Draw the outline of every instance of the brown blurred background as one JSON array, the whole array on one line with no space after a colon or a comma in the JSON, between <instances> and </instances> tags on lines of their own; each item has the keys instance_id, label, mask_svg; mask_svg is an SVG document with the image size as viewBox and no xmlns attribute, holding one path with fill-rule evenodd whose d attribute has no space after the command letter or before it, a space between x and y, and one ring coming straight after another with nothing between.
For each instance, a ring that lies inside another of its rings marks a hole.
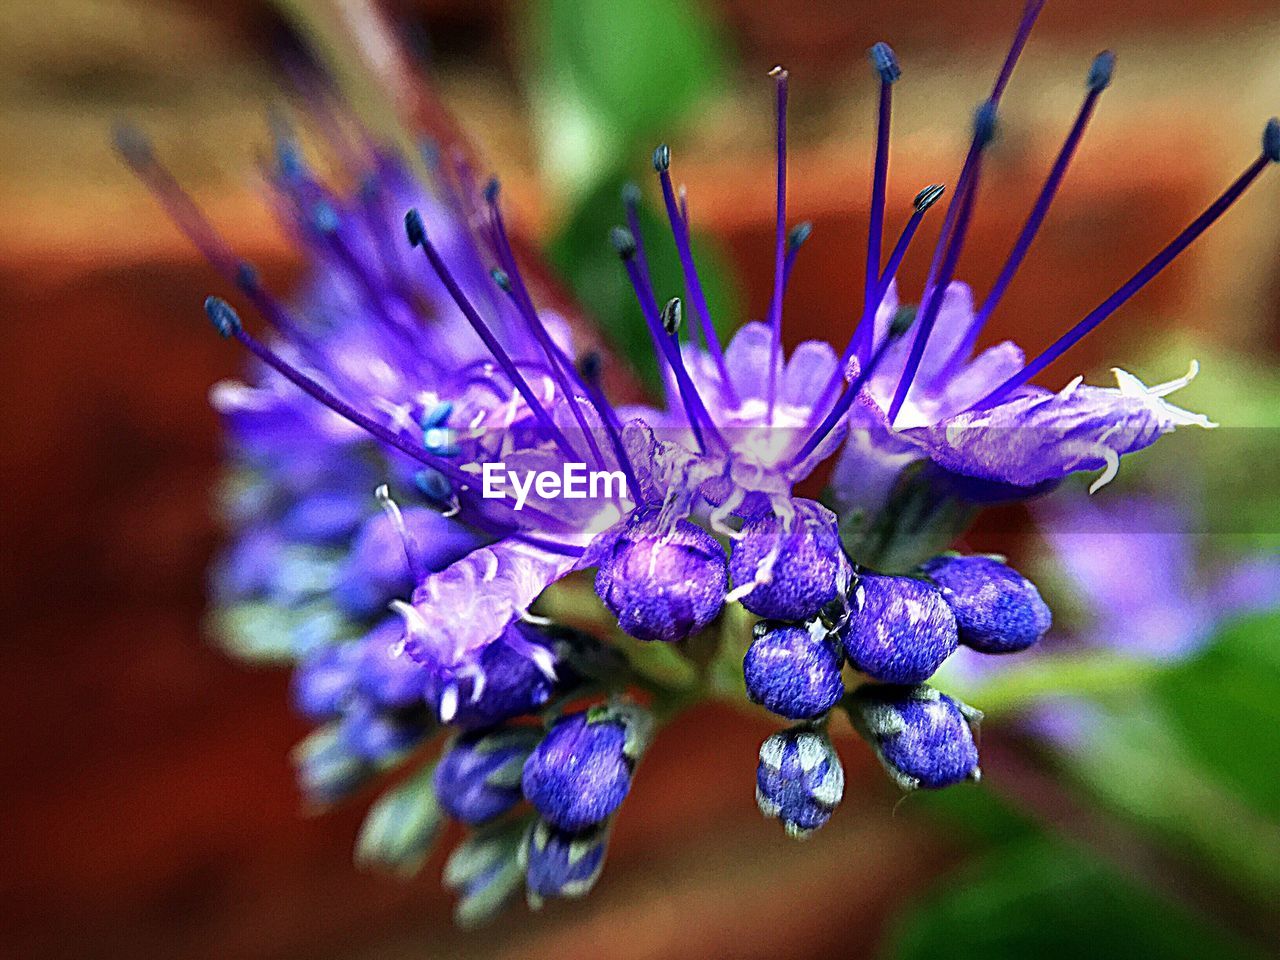
<instances>
[{"instance_id":1,"label":"brown blurred background","mask_svg":"<svg viewBox=\"0 0 1280 960\"><path fill-rule=\"evenodd\" d=\"M453 932L435 861L411 884L355 871L349 856L362 805L303 819L286 754L306 728L287 708L284 673L255 672L228 661L201 636L204 568L218 535L208 505L219 452L207 386L235 372L240 358L201 323L199 302L219 285L108 148L110 122L124 115L145 126L212 216L270 276L290 278L298 265L258 202L249 170L265 139L264 107L280 95L267 53L278 20L254 0L9 0L0 10L0 406L2 423L0 809L5 848L0 897L4 954L17 957L825 957L870 955L894 909L959 857L963 846L896 798L862 749L845 751L851 784L841 813L817 841L796 846L756 813L749 771L768 724L710 708L680 721L646 760L599 888L587 901L527 916L521 907L479 935ZM995 275L1075 110L1090 56L1107 46L1119 52L1118 73L1059 202L990 336L1016 335L1030 351L1045 345L1140 265L1253 157L1263 120L1280 108L1280 18L1274 0L1051 1L1007 97L1005 131L963 273L982 290ZM816 222L787 304L790 337L839 336L857 294L870 158L871 101L863 50L879 38L893 42L909 74L898 94L891 199L899 211L922 184L954 177L968 110L985 92L1016 18L1017 2L936 3L925 0L718 0L710 5L740 63L729 88L671 137L699 224L725 242L753 316L768 302L772 198L769 65L786 62L793 74L792 216ZM1169 326L1259 353L1280 349L1280 178L1275 178L1045 383L1132 358L1128 346ZM402 0L397 9L429 26L442 94L506 181L524 229L537 237L553 229L565 198L540 173L519 80L519 4ZM1139 370L1162 380L1181 370Z\"/></svg>"}]
</instances>

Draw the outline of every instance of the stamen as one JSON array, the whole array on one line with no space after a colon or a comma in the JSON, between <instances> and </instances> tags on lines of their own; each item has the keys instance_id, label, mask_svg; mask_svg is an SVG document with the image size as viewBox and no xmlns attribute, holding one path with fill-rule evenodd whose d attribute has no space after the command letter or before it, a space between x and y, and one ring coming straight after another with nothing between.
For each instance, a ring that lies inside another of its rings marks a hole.
<instances>
[{"instance_id":1,"label":"stamen","mask_svg":"<svg viewBox=\"0 0 1280 960\"><path fill-rule=\"evenodd\" d=\"M889 157L893 84L902 76L896 58L891 48L886 43L877 43L868 51L871 61L880 78L877 136L875 152L865 273L863 310L856 330L863 329L868 323L867 317L873 317L879 303L881 264L885 202Z\"/></svg>"},{"instance_id":2,"label":"stamen","mask_svg":"<svg viewBox=\"0 0 1280 960\"><path fill-rule=\"evenodd\" d=\"M991 106L992 119L1015 67L1028 40L1032 29L1047 0L1027 0L1013 41L994 84L989 99ZM978 153L975 136L975 144L971 146L956 183L956 191L948 207L934 251L925 287L927 293L935 285L944 250L954 227L959 207L967 192Z\"/></svg>"},{"instance_id":3,"label":"stamen","mask_svg":"<svg viewBox=\"0 0 1280 960\"><path fill-rule=\"evenodd\" d=\"M382 484L375 489L375 496L392 526L400 537L409 569L415 583L423 579L427 571L422 559L420 546L408 529L399 507L391 496L388 485Z\"/></svg>"},{"instance_id":4,"label":"stamen","mask_svg":"<svg viewBox=\"0 0 1280 960\"><path fill-rule=\"evenodd\" d=\"M811 235L813 227L811 222L803 221L791 230L788 235L786 260L784 264L783 277L783 290L784 296L789 284L790 277L799 250Z\"/></svg>"},{"instance_id":5,"label":"stamen","mask_svg":"<svg viewBox=\"0 0 1280 960\"><path fill-rule=\"evenodd\" d=\"M841 420L890 349L906 332L914 319L914 312L900 311L880 345L843 392L828 415L812 433L792 460L793 465L802 463Z\"/></svg>"},{"instance_id":6,"label":"stamen","mask_svg":"<svg viewBox=\"0 0 1280 960\"><path fill-rule=\"evenodd\" d=\"M1024 7L1023 15L1011 46L993 87L990 99L998 103L1026 44L1036 21L1048 0L1028 0Z\"/></svg>"},{"instance_id":7,"label":"stamen","mask_svg":"<svg viewBox=\"0 0 1280 960\"><path fill-rule=\"evenodd\" d=\"M887 264L879 276L874 297L864 305L864 311L842 355L840 371L846 366L849 360L856 353L864 364L874 338L874 317L913 240L925 214L945 193L945 185L935 184L922 189L913 200L913 211L892 251ZM834 391L835 386L831 386L829 390ZM829 393L824 396L824 403Z\"/></svg>"},{"instance_id":8,"label":"stamen","mask_svg":"<svg viewBox=\"0 0 1280 960\"><path fill-rule=\"evenodd\" d=\"M862 367L870 360L864 355L869 352L874 341L874 317L906 253L924 215L945 192L945 186L936 184L925 188L918 193L913 202L913 213L903 230L884 270L879 278L877 290L871 309L872 313L866 314L861 318L842 354L839 363L829 379L817 403L813 406L808 423L809 428L815 428L819 412L826 408L840 387L850 360L856 353Z\"/></svg>"},{"instance_id":9,"label":"stamen","mask_svg":"<svg viewBox=\"0 0 1280 960\"><path fill-rule=\"evenodd\" d=\"M624 228L618 227L611 232L611 237L633 286L652 335L675 378L690 427L701 450L707 451L703 430L724 450L727 446L706 409L684 366L678 343L670 336L665 334L664 321L652 293L640 276L634 258L635 242Z\"/></svg>"},{"instance_id":10,"label":"stamen","mask_svg":"<svg viewBox=\"0 0 1280 960\"><path fill-rule=\"evenodd\" d=\"M577 401L566 374L566 370L576 378L576 369L551 338L540 318L520 274L497 199L497 180L492 180L492 191L486 191L486 199L490 209L492 226L500 258L506 268L510 293L518 311L546 356L554 378L563 394L596 462L603 467L605 461L603 455Z\"/></svg>"},{"instance_id":11,"label":"stamen","mask_svg":"<svg viewBox=\"0 0 1280 960\"><path fill-rule=\"evenodd\" d=\"M575 459L578 455L541 403L506 351L494 336L460 287L438 252L428 239L421 215L415 207L405 215L406 230L412 246L421 247L439 278L472 327L503 370L511 384L522 396L539 422L565 454Z\"/></svg>"},{"instance_id":12,"label":"stamen","mask_svg":"<svg viewBox=\"0 0 1280 960\"><path fill-rule=\"evenodd\" d=\"M928 292L936 286L942 259L952 236L959 211L968 193L975 174L975 168L983 151L994 137L998 102L994 99L987 99L978 109L973 122L974 134L957 182L956 192L948 206L934 251L925 285L925 293L921 301L927 299Z\"/></svg>"},{"instance_id":13,"label":"stamen","mask_svg":"<svg viewBox=\"0 0 1280 960\"><path fill-rule=\"evenodd\" d=\"M994 136L996 114L994 101L988 100L979 108L975 120L974 150L970 181L960 207L954 230L949 240L937 284L926 288L926 298L922 316L905 365L888 412L888 422L892 426L907 396L926 349L929 338L945 297L946 290L952 279L964 244L974 208L981 174L981 154Z\"/></svg>"},{"instance_id":14,"label":"stamen","mask_svg":"<svg viewBox=\"0 0 1280 960\"><path fill-rule=\"evenodd\" d=\"M283 335L296 342L302 342L301 331L263 292L252 266L240 259L218 233L191 197L181 186L173 175L157 158L150 143L142 133L131 126L119 125L113 132L116 149L136 175L147 185L174 222L219 274L245 291L276 329Z\"/></svg>"},{"instance_id":15,"label":"stamen","mask_svg":"<svg viewBox=\"0 0 1280 960\"><path fill-rule=\"evenodd\" d=\"M1045 218L1077 149L1102 93L1110 83L1114 68L1115 56L1109 51L1104 51L1097 56L1091 65L1087 80L1087 93L1074 123L1056 159L1034 206L999 276L975 317L974 326L961 348L965 356L988 318L998 305L1013 278L1026 256Z\"/></svg>"},{"instance_id":16,"label":"stamen","mask_svg":"<svg viewBox=\"0 0 1280 960\"><path fill-rule=\"evenodd\" d=\"M294 367L269 348L244 330L239 316L225 300L210 296L205 301L205 310L214 327L223 337L236 339L259 359L322 404L372 435L377 439L460 484L470 484L470 479L447 460L430 455L411 441L379 424L336 396L320 384Z\"/></svg>"},{"instance_id":17,"label":"stamen","mask_svg":"<svg viewBox=\"0 0 1280 960\"><path fill-rule=\"evenodd\" d=\"M789 73L784 67L776 66L769 74L775 79L776 93L776 186L774 282L768 316L768 323L772 334L767 393L768 417L771 421L776 399L781 348L781 321L786 241L787 163L787 112L789 85Z\"/></svg>"},{"instance_id":18,"label":"stamen","mask_svg":"<svg viewBox=\"0 0 1280 960\"><path fill-rule=\"evenodd\" d=\"M687 290L698 316L703 336L721 379L722 387L730 396L736 406L737 400L736 393L725 364L722 348L710 317L700 279L693 258L688 225L678 208L670 175L670 149L665 143L654 150L653 163L661 184L666 211L681 264Z\"/></svg>"},{"instance_id":19,"label":"stamen","mask_svg":"<svg viewBox=\"0 0 1280 960\"><path fill-rule=\"evenodd\" d=\"M1204 212L1129 280L1030 363L969 408L986 409L998 403L1013 391L1031 380L1099 325L1144 287L1225 213L1253 183L1267 167L1280 161L1280 119L1272 118L1264 129L1261 154Z\"/></svg>"},{"instance_id":20,"label":"stamen","mask_svg":"<svg viewBox=\"0 0 1280 960\"><path fill-rule=\"evenodd\" d=\"M628 182L622 188L621 197L624 207L628 226L635 244L635 258L642 275L648 278L650 274L648 261L644 246L639 217L639 205L641 201L641 192L639 186L632 182Z\"/></svg>"}]
</instances>

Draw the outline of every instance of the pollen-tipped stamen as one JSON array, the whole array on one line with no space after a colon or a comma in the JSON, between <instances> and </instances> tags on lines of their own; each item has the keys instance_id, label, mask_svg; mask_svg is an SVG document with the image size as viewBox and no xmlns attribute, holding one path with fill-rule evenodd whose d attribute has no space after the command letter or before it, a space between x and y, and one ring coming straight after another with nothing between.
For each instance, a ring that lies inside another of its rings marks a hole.
<instances>
[{"instance_id":1,"label":"pollen-tipped stamen","mask_svg":"<svg viewBox=\"0 0 1280 960\"><path fill-rule=\"evenodd\" d=\"M791 230L788 234L786 259L784 263L783 276L783 289L784 297L789 285L791 275L799 250L811 235L813 227L811 222L803 221Z\"/></svg>"},{"instance_id":2,"label":"pollen-tipped stamen","mask_svg":"<svg viewBox=\"0 0 1280 960\"><path fill-rule=\"evenodd\" d=\"M414 207L405 216L406 231L411 245L422 249L433 269L462 313L506 375L511 384L521 395L537 420L566 455L576 459L578 455L538 398L507 352L497 340L490 329L459 285L441 256L429 239L420 213Z\"/></svg>"},{"instance_id":3,"label":"pollen-tipped stamen","mask_svg":"<svg viewBox=\"0 0 1280 960\"><path fill-rule=\"evenodd\" d=\"M771 332L770 363L767 386L767 416L771 420L776 400L781 349L781 322L786 248L787 162L787 113L789 86L789 73L783 66L776 66L769 74L775 79L776 97L776 170L775 247L774 280L767 321Z\"/></svg>"},{"instance_id":4,"label":"pollen-tipped stamen","mask_svg":"<svg viewBox=\"0 0 1280 960\"><path fill-rule=\"evenodd\" d=\"M688 225L678 206L670 175L670 150L665 143L654 150L653 164L659 178L664 200L664 204L680 261L688 295L694 306L705 342L718 371L723 388L736 404L736 391L728 374L721 345L713 324L693 257Z\"/></svg>"},{"instance_id":5,"label":"pollen-tipped stamen","mask_svg":"<svg viewBox=\"0 0 1280 960\"><path fill-rule=\"evenodd\" d=\"M991 407L1036 376L1115 312L1155 277L1202 234L1236 202L1269 165L1280 162L1280 119L1272 118L1264 130L1262 152L1224 192L1221 196L1130 279L1019 372L1008 379L970 407L979 410Z\"/></svg>"},{"instance_id":6,"label":"pollen-tipped stamen","mask_svg":"<svg viewBox=\"0 0 1280 960\"><path fill-rule=\"evenodd\" d=\"M983 151L994 135L995 115L995 102L988 100L979 109L975 120L974 155L965 196L961 200L953 232L949 238L937 283L926 287L923 311L902 373L896 387L887 416L891 427L907 396L928 344L931 333L945 299L946 290L954 276L975 206L981 175Z\"/></svg>"},{"instance_id":7,"label":"pollen-tipped stamen","mask_svg":"<svg viewBox=\"0 0 1280 960\"><path fill-rule=\"evenodd\" d=\"M884 217L890 147L893 84L902 76L892 49L886 43L877 43L869 50L869 57L880 79L880 89L867 247L864 288L864 305L855 332L860 342L870 342L864 331L878 306L880 281Z\"/></svg>"},{"instance_id":8,"label":"pollen-tipped stamen","mask_svg":"<svg viewBox=\"0 0 1280 960\"><path fill-rule=\"evenodd\" d=\"M495 250L508 278L512 300L546 357L554 379L562 392L596 462L603 467L605 459L577 401L578 391L589 400L585 386L579 381L575 386L570 384L568 377L572 375L577 381L577 370L551 338L540 318L522 278L506 228L495 190L486 192Z\"/></svg>"},{"instance_id":9,"label":"pollen-tipped stamen","mask_svg":"<svg viewBox=\"0 0 1280 960\"><path fill-rule=\"evenodd\" d=\"M635 245L628 232L623 227L613 229L612 238L637 297L652 337L673 375L692 431L700 448L705 452L707 436L712 437L721 448L727 447L684 366L678 341L666 331L662 315L651 290L640 276L634 257Z\"/></svg>"},{"instance_id":10,"label":"pollen-tipped stamen","mask_svg":"<svg viewBox=\"0 0 1280 960\"><path fill-rule=\"evenodd\" d=\"M998 305L1026 256L1045 218L1077 149L1102 93L1110 83L1114 66L1114 54L1106 50L1095 58L1090 68L1087 81L1087 93L1071 129L1053 165L1035 204L1001 272L975 316L974 326L961 347L962 354L968 353L986 321Z\"/></svg>"},{"instance_id":11,"label":"pollen-tipped stamen","mask_svg":"<svg viewBox=\"0 0 1280 960\"><path fill-rule=\"evenodd\" d=\"M239 316L226 301L213 296L206 298L204 308L210 320L221 336L237 340L260 360L275 370L307 394L345 419L360 427L383 443L393 447L422 464L436 470L457 483L468 484L470 479L446 459L431 455L411 441L381 425L342 400L316 381L299 370L244 330Z\"/></svg>"}]
</instances>

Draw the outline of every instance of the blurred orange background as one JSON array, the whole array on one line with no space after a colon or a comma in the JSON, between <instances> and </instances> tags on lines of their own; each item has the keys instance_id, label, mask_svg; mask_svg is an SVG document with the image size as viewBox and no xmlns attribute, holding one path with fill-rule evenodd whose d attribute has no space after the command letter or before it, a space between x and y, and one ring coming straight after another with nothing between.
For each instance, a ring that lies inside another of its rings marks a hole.
<instances>
[{"instance_id":1,"label":"blurred orange background","mask_svg":"<svg viewBox=\"0 0 1280 960\"><path fill-rule=\"evenodd\" d=\"M221 286L108 149L110 122L125 115L145 126L216 222L274 279L289 279L299 266L254 194L251 160L266 139L263 108L279 95L266 43L279 20L255 1L9 0L0 15L0 273L2 469L0 807L7 847L0 896L6 954L17 957L597 957L791 958L871 955L894 910L961 856L963 845L895 796L864 750L845 751L850 784L843 811L817 841L796 846L754 809L750 768L769 723L710 707L686 717L656 745L626 807L603 882L588 900L529 916L520 908L477 935L452 930L437 858L410 884L355 871L350 852L362 805L304 819L286 755L306 727L288 708L284 672L256 672L231 662L202 637L204 569L219 535L209 507L219 448L207 387L236 372L241 358L203 325L200 300ZM987 336L1016 336L1033 353L1130 275L1254 156L1262 122L1280 106L1280 15L1274 1L1052 0L1007 97L1006 130L964 263L964 277L983 290L995 276L1074 112L1090 56L1106 46L1119 52L1119 71L1054 213ZM717 1L709 7L738 55L731 86L670 137L698 224L726 244L752 317L762 313L771 289L772 179L769 65L786 62L793 76L792 217L816 223L787 301L789 337L839 337L858 292L871 156L872 101L863 50L879 38L892 41L910 76L898 95L890 205L899 211L923 184L954 177L969 107L984 94L1013 26L1017 3L860 0ZM1052 385L1132 356L1131 345L1172 325L1251 352L1280 350L1280 178L1275 178L1044 382ZM564 199L542 181L519 84L519 4L401 0L396 10L429 26L442 95L505 181L523 229L535 239L553 229Z\"/></svg>"}]
</instances>

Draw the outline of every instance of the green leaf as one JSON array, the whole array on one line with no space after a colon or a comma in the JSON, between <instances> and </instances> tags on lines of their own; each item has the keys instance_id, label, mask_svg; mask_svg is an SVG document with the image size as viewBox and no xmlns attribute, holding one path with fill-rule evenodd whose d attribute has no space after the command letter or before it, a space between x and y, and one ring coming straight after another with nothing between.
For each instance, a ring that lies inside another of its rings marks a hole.
<instances>
[{"instance_id":1,"label":"green leaf","mask_svg":"<svg viewBox=\"0 0 1280 960\"><path fill-rule=\"evenodd\" d=\"M1154 687L1155 696L1190 754L1258 813L1280 823L1280 611L1238 621L1228 626L1199 655L1162 675Z\"/></svg>"},{"instance_id":2,"label":"green leaf","mask_svg":"<svg viewBox=\"0 0 1280 960\"><path fill-rule=\"evenodd\" d=\"M428 856L444 822L444 815L437 801L434 784L435 763L425 765L402 783L384 793L371 807L362 825L355 849L355 860L358 865L389 870L407 877L417 873Z\"/></svg>"},{"instance_id":3,"label":"green leaf","mask_svg":"<svg viewBox=\"0 0 1280 960\"><path fill-rule=\"evenodd\" d=\"M646 0L640 3L617 0L536 0L528 6L532 56L528 64L528 92L536 113L546 172L557 185L575 194L596 187L599 175L616 168L617 161L641 146L653 147L648 141L670 135L670 127L720 80L724 73L723 42L697 4L681 0Z\"/></svg>"},{"instance_id":4,"label":"green leaf","mask_svg":"<svg viewBox=\"0 0 1280 960\"><path fill-rule=\"evenodd\" d=\"M1070 773L1091 791L1099 803L1128 818L1146 832L1199 861L1232 883L1239 894L1266 904L1280 897L1280 825L1259 815L1215 778L1213 771L1196 760L1162 711L1152 711L1134 694L1116 709L1101 712L1084 745L1063 754L1062 761Z\"/></svg>"},{"instance_id":5,"label":"green leaf","mask_svg":"<svg viewBox=\"0 0 1280 960\"><path fill-rule=\"evenodd\" d=\"M900 921L884 955L899 960L1027 960L1110 960L1181 960L1251 960L1262 955L1207 921L1133 884L1125 875L1069 846L1043 837L1031 837L998 847L949 878L944 886L928 896Z\"/></svg>"}]
</instances>

